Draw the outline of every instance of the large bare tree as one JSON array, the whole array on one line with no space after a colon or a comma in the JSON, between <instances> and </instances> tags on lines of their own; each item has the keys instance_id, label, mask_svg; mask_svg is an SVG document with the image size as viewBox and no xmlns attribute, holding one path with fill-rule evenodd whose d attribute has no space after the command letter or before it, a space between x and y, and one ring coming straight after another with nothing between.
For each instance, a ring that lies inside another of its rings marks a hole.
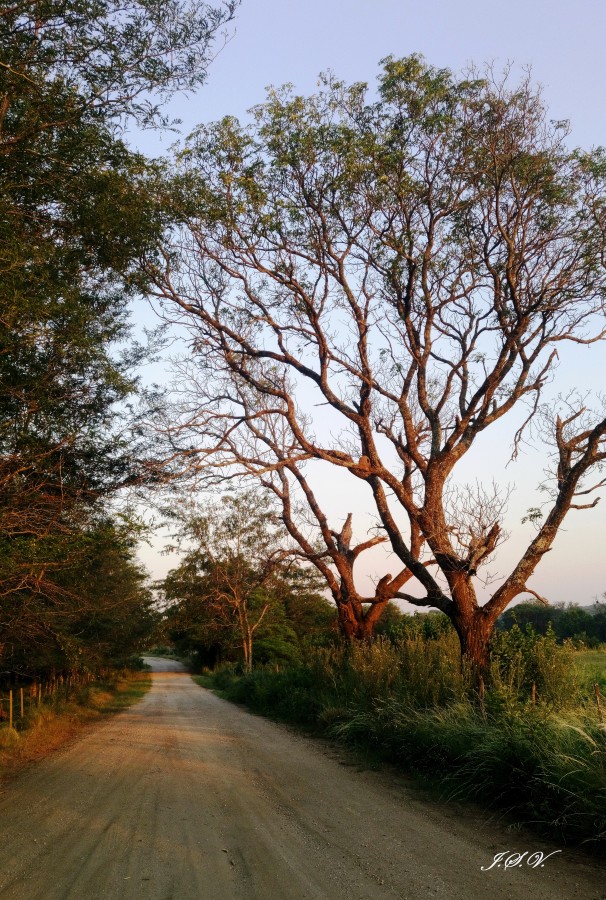
<instances>
[{"instance_id":1,"label":"large bare tree","mask_svg":"<svg viewBox=\"0 0 606 900\"><path fill-rule=\"evenodd\" d=\"M456 77L415 57L385 60L376 100L369 99L366 85L346 86L328 77L320 93L307 99L285 91L272 92L249 126L229 118L192 134L170 189L180 222L147 270L168 316L185 323L191 336L190 360L182 362L179 402L163 425L177 457L209 475L252 475L281 499L285 524L307 558L322 572L337 604L345 634L366 636L389 597L446 612L458 632L464 656L480 674L487 665L488 641L496 619L513 599L529 590L528 582L570 510L594 506L606 452L604 411L572 396L546 405L544 387L552 378L563 343L589 344L604 338L605 156L568 149L566 124L550 122L540 96L528 80L510 87L508 77ZM551 447L550 499L524 552L483 604L478 597L478 574L503 539L504 496L498 491L456 489L457 464L473 449L479 435L517 407L522 414L511 418L514 455L527 428L540 426ZM378 533L356 546L346 505L338 527L330 526L312 476L319 461L341 468L366 485L378 516ZM352 574L360 552L386 539L399 562L398 572L379 579L373 596L360 595ZM329 416L327 428L314 427L313 412Z\"/></svg>"}]
</instances>

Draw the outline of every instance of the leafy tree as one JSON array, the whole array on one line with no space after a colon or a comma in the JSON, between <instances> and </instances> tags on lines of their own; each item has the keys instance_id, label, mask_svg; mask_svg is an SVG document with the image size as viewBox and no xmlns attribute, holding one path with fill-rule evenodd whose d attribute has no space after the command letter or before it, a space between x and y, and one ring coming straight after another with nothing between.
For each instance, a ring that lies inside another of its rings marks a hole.
<instances>
[{"instance_id":1,"label":"leafy tree","mask_svg":"<svg viewBox=\"0 0 606 900\"><path fill-rule=\"evenodd\" d=\"M232 18L239 0L229 0L216 6L179 0L83 0L79 2L72 0L17 0L0 8L0 39L3 92L2 123L10 145L29 140L32 135L60 130L90 110L122 120L126 117L133 118L143 125L163 124L162 105L174 92L193 89L205 82L212 44L220 28Z\"/></svg>"},{"instance_id":2,"label":"leafy tree","mask_svg":"<svg viewBox=\"0 0 606 900\"><path fill-rule=\"evenodd\" d=\"M590 646L596 646L606 641L606 611L600 602L591 607L583 607L576 604L558 604L550 606L534 603L521 603L503 613L497 624L500 630L510 630L515 624L521 628L530 626L537 634L545 635L550 627L560 643L568 639L580 641Z\"/></svg>"},{"instance_id":3,"label":"leafy tree","mask_svg":"<svg viewBox=\"0 0 606 900\"><path fill-rule=\"evenodd\" d=\"M296 635L298 644L325 645L333 642L338 630L337 612L334 603L329 602L321 591L325 590L325 584L314 572L307 567L296 566L289 569L285 576L287 580L288 588L285 594L284 603L285 617Z\"/></svg>"},{"instance_id":4,"label":"leafy tree","mask_svg":"<svg viewBox=\"0 0 606 900\"><path fill-rule=\"evenodd\" d=\"M58 576L59 585L76 603L76 614L66 624L69 632L80 645L80 661L93 671L103 667L121 667L148 646L159 621L159 616L149 584L148 574L135 558L140 529L126 517L119 519L105 518L95 521L83 536L79 558L73 566L73 559L69 568L61 571Z\"/></svg>"},{"instance_id":5,"label":"leafy tree","mask_svg":"<svg viewBox=\"0 0 606 900\"><path fill-rule=\"evenodd\" d=\"M72 672L85 671L95 672L102 668L124 665L133 654L139 653L150 639L157 622L151 591L147 586L147 574L135 560L136 541L131 523L118 524L110 518L93 519L76 534L46 542L43 549L44 564L48 571L40 590L30 581L26 581L3 597L0 631L3 665L9 671L30 675L47 675L51 670ZM30 555L35 552L36 541L28 541L26 550Z\"/></svg>"},{"instance_id":6,"label":"leafy tree","mask_svg":"<svg viewBox=\"0 0 606 900\"><path fill-rule=\"evenodd\" d=\"M594 629L594 618L588 610L578 606L570 605L566 608L559 610L553 622L553 629L558 639L562 641L568 638L572 638L586 642L590 641L594 637L593 633Z\"/></svg>"},{"instance_id":7,"label":"leafy tree","mask_svg":"<svg viewBox=\"0 0 606 900\"><path fill-rule=\"evenodd\" d=\"M216 29L233 14L235 2L218 9L180 2L95 0L50 2L19 2L0 8L0 374L3 386L0 410L0 485L8 491L8 503L14 510L16 495L28 498L18 509L22 516L32 507L35 531L41 514L46 519L51 495L69 493L69 470L95 454L99 475L90 487L101 486L111 455L99 435L107 432L111 408L133 389L125 369L109 352L127 337L125 310L133 261L157 239L161 216L142 184L151 167L142 156L129 150L119 134L119 126L134 121L151 126L161 124L160 105L173 91L193 87L204 79L210 44ZM48 480L61 483L61 491L48 488Z\"/></svg>"},{"instance_id":8,"label":"leafy tree","mask_svg":"<svg viewBox=\"0 0 606 900\"><path fill-rule=\"evenodd\" d=\"M606 643L606 606L602 600L595 603L593 609L594 609L595 623L595 633L599 643Z\"/></svg>"},{"instance_id":9,"label":"leafy tree","mask_svg":"<svg viewBox=\"0 0 606 900\"><path fill-rule=\"evenodd\" d=\"M167 600L175 605L168 611L169 632L182 649L195 650L210 664L226 658L235 645L239 645L246 672L252 669L254 648L260 645L262 661L291 658L295 655L301 629L311 623L325 627L328 618L326 601L313 592L314 580L294 563L296 553L285 544L283 529L276 526L275 515L266 497L255 492L225 497L201 509L194 507L178 514L181 521L181 538L193 544L181 562L164 580L163 589Z\"/></svg>"},{"instance_id":10,"label":"leafy tree","mask_svg":"<svg viewBox=\"0 0 606 900\"><path fill-rule=\"evenodd\" d=\"M132 276L135 260L154 245L163 223L162 214L143 185L154 167L127 146L121 135L126 125L162 126L161 105L172 92L197 86L204 78L213 34L233 13L236 3L228 3L219 9L172 0L129 0L119 4L109 0L19 0L0 9L0 384L0 579L5 639L22 647L28 633L35 649L53 609L62 614L64 594L57 572L76 566L100 511L96 508L107 495L141 477L137 451L124 427L124 403L136 387L131 372L138 353L121 358L118 351L128 338L127 305L133 290ZM41 613L37 624L29 614L34 608ZM11 637L8 621L21 631Z\"/></svg>"},{"instance_id":11,"label":"leafy tree","mask_svg":"<svg viewBox=\"0 0 606 900\"><path fill-rule=\"evenodd\" d=\"M569 150L563 123L552 122L537 92L528 81L514 86L475 76L460 78L414 57L385 60L376 101L368 99L365 84L347 86L329 77L319 95L306 98L275 90L247 127L232 118L195 131L182 153L181 171L170 187L183 224L167 234L164 259L150 259L147 268L157 295L192 333L192 356L182 367L179 402L170 412L171 456L216 480L221 474L253 477L280 500L285 527L329 585L345 635L366 638L389 600L399 598L446 613L458 632L464 657L479 678L487 671L489 638L497 618L516 596L536 593L528 583L570 510L595 505L590 494L604 482L596 473L606 458L604 409L574 395L545 403L544 392L564 344L589 344L604 338L606 199L604 154ZM524 424L511 434L513 457L531 421L551 447L551 470L545 484L546 507L535 515L536 534L484 604L479 601L477 579L503 539L504 493L497 488L456 485L459 463L477 447L478 437L516 408ZM320 467L337 467L364 486L378 516L376 541L387 540L399 565L395 575L386 573L367 596L357 588L353 564L369 542L355 545L350 515L332 527L313 480ZM321 406L330 414L326 429L313 427ZM192 388L189 400L182 391L187 374ZM417 591L402 589L412 579Z\"/></svg>"},{"instance_id":12,"label":"leafy tree","mask_svg":"<svg viewBox=\"0 0 606 900\"><path fill-rule=\"evenodd\" d=\"M521 603L505 611L498 619L498 627L508 631L516 623L522 631L529 624L535 632L542 635L546 634L548 628L554 621L558 614L558 608L535 602L530 603Z\"/></svg>"}]
</instances>

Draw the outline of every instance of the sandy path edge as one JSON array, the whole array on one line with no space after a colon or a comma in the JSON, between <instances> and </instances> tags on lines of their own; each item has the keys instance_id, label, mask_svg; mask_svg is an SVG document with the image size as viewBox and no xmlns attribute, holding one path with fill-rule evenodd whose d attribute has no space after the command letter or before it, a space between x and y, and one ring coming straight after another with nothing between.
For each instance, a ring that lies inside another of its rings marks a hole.
<instances>
[{"instance_id":1,"label":"sandy path edge","mask_svg":"<svg viewBox=\"0 0 606 900\"><path fill-rule=\"evenodd\" d=\"M6 784L0 802L0 896L9 900L141 900L236 900L247 897L263 900L408 898L531 900L606 900L606 871L567 849L545 861L544 867L484 870L498 851L550 851L558 848L538 838L513 834L490 824L474 809L461 818L461 811L426 802L389 773L357 770L343 765L340 753L277 724L255 716L198 687L171 661L153 661L153 687L138 704L85 735L75 744Z\"/></svg>"}]
</instances>

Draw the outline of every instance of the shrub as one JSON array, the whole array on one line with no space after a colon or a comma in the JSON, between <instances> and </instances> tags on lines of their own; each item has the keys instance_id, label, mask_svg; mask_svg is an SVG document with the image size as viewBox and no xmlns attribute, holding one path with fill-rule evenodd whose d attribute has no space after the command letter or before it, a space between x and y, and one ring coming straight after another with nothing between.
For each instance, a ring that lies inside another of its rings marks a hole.
<instances>
[{"instance_id":1,"label":"shrub","mask_svg":"<svg viewBox=\"0 0 606 900\"><path fill-rule=\"evenodd\" d=\"M523 631L515 623L509 631L494 633L491 649L491 703L505 707L510 713L531 703L552 708L578 706L580 699L579 687L574 670L574 652L570 644L558 645L556 636L549 625L545 635L540 635L528 624Z\"/></svg>"}]
</instances>

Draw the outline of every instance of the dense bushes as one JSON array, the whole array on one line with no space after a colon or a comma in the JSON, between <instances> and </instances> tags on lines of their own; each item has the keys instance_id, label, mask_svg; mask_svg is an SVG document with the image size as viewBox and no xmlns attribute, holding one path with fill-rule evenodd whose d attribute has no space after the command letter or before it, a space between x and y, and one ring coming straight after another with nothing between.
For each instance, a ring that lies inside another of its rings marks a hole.
<instances>
[{"instance_id":1,"label":"dense bushes","mask_svg":"<svg viewBox=\"0 0 606 900\"><path fill-rule=\"evenodd\" d=\"M507 630L516 624L523 628L530 624L535 632L545 635L550 628L560 643L569 639L589 647L597 647L606 641L606 604L599 601L588 607L570 603L549 606L539 603L521 603L509 609L498 619L497 628Z\"/></svg>"}]
</instances>

